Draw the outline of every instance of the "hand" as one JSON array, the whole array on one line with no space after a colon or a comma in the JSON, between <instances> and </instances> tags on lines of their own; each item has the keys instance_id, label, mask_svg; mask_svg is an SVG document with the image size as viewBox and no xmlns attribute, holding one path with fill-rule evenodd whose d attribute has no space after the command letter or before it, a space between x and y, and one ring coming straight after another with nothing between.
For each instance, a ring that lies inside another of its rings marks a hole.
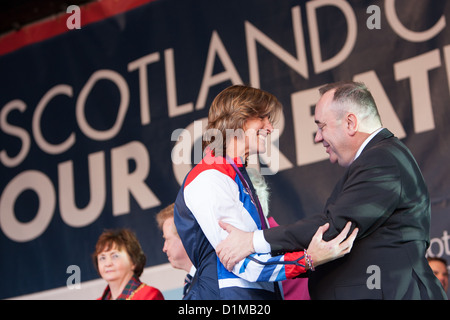
<instances>
[{"instance_id":1,"label":"hand","mask_svg":"<svg viewBox=\"0 0 450 320\"><path fill-rule=\"evenodd\" d=\"M351 222L348 222L345 227L338 236L331 240L327 242L322 239L323 235L329 228L329 223L319 227L312 239L307 250L313 261L314 267L325 263L339 258L350 252L354 241L356 237L358 232L358 228L355 228L351 235L346 239L346 238L351 226Z\"/></svg>"},{"instance_id":2,"label":"hand","mask_svg":"<svg viewBox=\"0 0 450 320\"><path fill-rule=\"evenodd\" d=\"M253 232L245 232L229 224L219 221L220 227L229 233L226 239L219 243L216 249L216 253L220 260L227 270L232 271L233 268L238 262L254 252L253 243Z\"/></svg>"}]
</instances>

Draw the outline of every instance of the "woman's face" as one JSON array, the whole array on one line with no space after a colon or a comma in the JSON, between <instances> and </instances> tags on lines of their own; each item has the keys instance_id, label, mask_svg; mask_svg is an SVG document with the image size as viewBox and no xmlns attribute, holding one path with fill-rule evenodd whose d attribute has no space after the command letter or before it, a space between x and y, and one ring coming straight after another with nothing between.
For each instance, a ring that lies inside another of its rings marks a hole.
<instances>
[{"instance_id":1,"label":"woman's face","mask_svg":"<svg viewBox=\"0 0 450 320\"><path fill-rule=\"evenodd\" d=\"M99 271L102 278L109 283L109 282L114 281L121 281L129 279L133 276L135 267L130 258L125 248L119 250L115 244L108 251L104 250L97 256L98 266Z\"/></svg>"},{"instance_id":2,"label":"woman's face","mask_svg":"<svg viewBox=\"0 0 450 320\"><path fill-rule=\"evenodd\" d=\"M250 155L258 153L265 153L266 151L267 136L272 133L274 129L268 117L262 118L256 118L248 119L245 123L244 127L245 133L245 147L246 154Z\"/></svg>"}]
</instances>

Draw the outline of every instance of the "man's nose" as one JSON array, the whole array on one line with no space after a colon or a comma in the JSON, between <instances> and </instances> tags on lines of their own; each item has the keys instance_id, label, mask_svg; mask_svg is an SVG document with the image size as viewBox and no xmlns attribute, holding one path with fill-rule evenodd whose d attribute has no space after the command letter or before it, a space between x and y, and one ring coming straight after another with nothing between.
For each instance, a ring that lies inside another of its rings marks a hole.
<instances>
[{"instance_id":1,"label":"man's nose","mask_svg":"<svg viewBox=\"0 0 450 320\"><path fill-rule=\"evenodd\" d=\"M318 130L315 135L314 141L317 143L319 143L323 141L323 137L320 131L321 130Z\"/></svg>"}]
</instances>

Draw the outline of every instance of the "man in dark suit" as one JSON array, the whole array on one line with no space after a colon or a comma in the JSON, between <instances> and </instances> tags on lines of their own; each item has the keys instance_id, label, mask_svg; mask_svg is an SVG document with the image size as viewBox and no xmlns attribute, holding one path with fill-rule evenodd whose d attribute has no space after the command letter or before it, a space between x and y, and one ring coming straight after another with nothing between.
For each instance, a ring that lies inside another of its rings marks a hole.
<instances>
[{"instance_id":1,"label":"man in dark suit","mask_svg":"<svg viewBox=\"0 0 450 320\"><path fill-rule=\"evenodd\" d=\"M231 235L217 247L217 252L223 263L230 266L239 258L239 250L262 252L267 250L278 253L306 248L317 228L325 223L331 225L323 239L334 238L349 220L360 230L351 252L342 258L320 265L309 275L309 290L312 299L446 299L445 294L429 266L425 257L426 250L429 245L430 205L428 190L418 166L410 151L388 130L383 128L373 97L367 88L361 83L347 82L328 85L320 89L321 97L316 106L315 119L318 129L315 139L317 143L322 143L332 162L347 168L342 178L336 185L321 214L300 220L293 224L247 234L229 225L221 224ZM236 243L240 243L241 249L234 248ZM247 243L247 248L241 248Z\"/></svg>"}]
</instances>

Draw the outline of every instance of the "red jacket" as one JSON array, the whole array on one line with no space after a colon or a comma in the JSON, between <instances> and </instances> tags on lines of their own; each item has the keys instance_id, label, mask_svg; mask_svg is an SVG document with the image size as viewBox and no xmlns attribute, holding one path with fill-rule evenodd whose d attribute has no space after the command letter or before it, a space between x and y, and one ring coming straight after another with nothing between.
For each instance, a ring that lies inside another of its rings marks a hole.
<instances>
[{"instance_id":1,"label":"red jacket","mask_svg":"<svg viewBox=\"0 0 450 320\"><path fill-rule=\"evenodd\" d=\"M128 298L127 296L127 300L164 300L164 297L160 291L156 288L143 284L135 290Z\"/></svg>"},{"instance_id":2,"label":"red jacket","mask_svg":"<svg viewBox=\"0 0 450 320\"><path fill-rule=\"evenodd\" d=\"M121 294L116 300L164 300L164 297L160 291L156 288L149 286L144 283L140 282L139 278L133 276L128 283ZM105 289L101 297L96 300L111 300L111 294L109 284Z\"/></svg>"}]
</instances>

